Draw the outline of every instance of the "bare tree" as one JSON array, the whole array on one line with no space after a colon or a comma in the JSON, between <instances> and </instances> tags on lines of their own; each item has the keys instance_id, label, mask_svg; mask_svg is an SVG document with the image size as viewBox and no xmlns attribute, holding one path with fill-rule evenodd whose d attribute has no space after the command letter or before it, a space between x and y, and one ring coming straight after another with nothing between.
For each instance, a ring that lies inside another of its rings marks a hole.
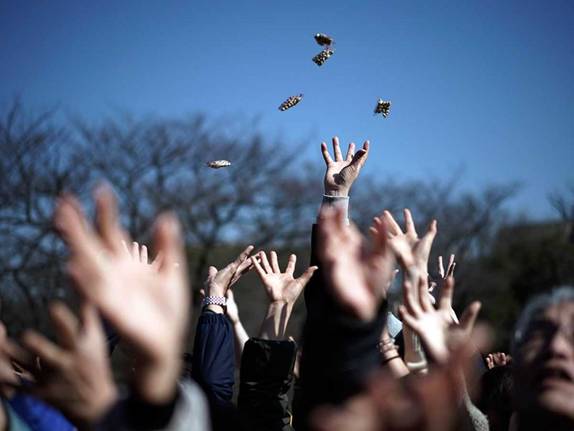
<instances>
[{"instance_id":1,"label":"bare tree","mask_svg":"<svg viewBox=\"0 0 574 431\"><path fill-rule=\"evenodd\" d=\"M561 219L565 224L567 237L570 243L574 244L574 182L565 186L565 191L555 191L549 194L548 199L550 203L556 211Z\"/></svg>"}]
</instances>

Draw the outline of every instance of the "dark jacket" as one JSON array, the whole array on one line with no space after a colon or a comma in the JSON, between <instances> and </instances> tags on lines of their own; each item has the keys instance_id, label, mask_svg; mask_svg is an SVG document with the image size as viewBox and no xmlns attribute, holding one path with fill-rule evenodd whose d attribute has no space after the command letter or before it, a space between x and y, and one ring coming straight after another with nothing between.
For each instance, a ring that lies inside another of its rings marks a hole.
<instances>
[{"instance_id":1,"label":"dark jacket","mask_svg":"<svg viewBox=\"0 0 574 431\"><path fill-rule=\"evenodd\" d=\"M213 428L215 430L237 429L237 412L232 402L234 381L235 363L233 334L231 325L225 314L219 314L208 311L204 311L198 320L193 351L191 376L198 383L205 393L209 403Z\"/></svg>"},{"instance_id":2,"label":"dark jacket","mask_svg":"<svg viewBox=\"0 0 574 431\"><path fill-rule=\"evenodd\" d=\"M323 404L338 404L361 391L369 375L380 367L380 357L377 346L386 318L386 303L382 304L380 311L374 321L364 322L351 316L339 306L329 291L317 254L317 240L316 225L313 225L311 255L311 264L320 267L314 274L305 290L305 301L307 309L307 316L303 333L303 344L300 370L300 379L296 386L294 405L294 425L297 431L307 430L309 415L316 406Z\"/></svg>"},{"instance_id":3,"label":"dark jacket","mask_svg":"<svg viewBox=\"0 0 574 431\"><path fill-rule=\"evenodd\" d=\"M279 341L250 338L245 345L241 362L240 389L238 403L243 429L253 431L285 431L292 430L291 423L292 416L288 409L289 400L287 395L293 382L293 372L297 348L293 341L283 340Z\"/></svg>"}]
</instances>

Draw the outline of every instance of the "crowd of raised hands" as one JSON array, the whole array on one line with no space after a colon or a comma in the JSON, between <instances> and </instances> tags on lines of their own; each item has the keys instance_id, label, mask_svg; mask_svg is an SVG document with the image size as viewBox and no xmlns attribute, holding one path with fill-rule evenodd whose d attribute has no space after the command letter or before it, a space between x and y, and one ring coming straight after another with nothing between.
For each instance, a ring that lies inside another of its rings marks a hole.
<instances>
[{"instance_id":1,"label":"crowd of raised hands","mask_svg":"<svg viewBox=\"0 0 574 431\"><path fill-rule=\"evenodd\" d=\"M574 295L569 287L532 303L518 322L512 354L488 351L491 329L476 324L481 304L472 301L458 317L453 307L455 255L429 270L432 244L440 229L434 219L420 235L410 210L404 209L402 226L388 210L375 216L367 239L353 224L349 216L350 192L370 154L368 141L358 151L351 143L344 158L337 138L333 138L333 156L325 143L320 146L325 163L324 192L316 223L310 228L311 260L308 267L297 269L297 255L280 256L273 250L267 251L248 246L229 265L219 269L210 265L204 285L192 287L200 291L202 301L195 330L190 332L193 290L189 282L181 227L173 213L160 214L153 228L154 259L147 247L131 240L121 224L112 188L102 184L95 192L95 222L89 221L74 196L64 195L57 201L53 224L70 251L65 267L80 301L75 311L60 301L50 304L48 311L55 331L55 340L31 330L12 340L0 324L0 430L330 430L491 430L574 429ZM255 273L267 297L259 333L250 336L242 325L233 285L249 271ZM119 342L130 357L125 383L116 383L111 370L111 355ZM288 324L296 302L303 292L307 315L302 334L288 334ZM184 352L191 332L195 335L192 352ZM391 301L391 292L399 292L400 301ZM234 391L238 369L238 391Z\"/></svg>"}]
</instances>

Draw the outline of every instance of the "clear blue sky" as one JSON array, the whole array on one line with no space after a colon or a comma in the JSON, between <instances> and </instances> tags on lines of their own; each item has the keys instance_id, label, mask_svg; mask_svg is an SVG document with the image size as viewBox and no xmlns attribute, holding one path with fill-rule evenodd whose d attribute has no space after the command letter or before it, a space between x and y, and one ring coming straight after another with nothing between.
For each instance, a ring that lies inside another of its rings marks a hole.
<instances>
[{"instance_id":1,"label":"clear blue sky","mask_svg":"<svg viewBox=\"0 0 574 431\"><path fill-rule=\"evenodd\" d=\"M90 119L99 119L120 109L138 114L181 115L201 111L217 118L259 118L259 127L273 137L282 136L290 142L309 138L307 157L322 165L317 143L337 133L343 141L371 139L373 152L366 168L373 173L396 175L403 179L448 176L463 166L462 188L475 189L486 183L520 181L525 185L511 206L538 218L552 214L545 194L574 178L574 2L569 0L531 1L398 1L186 1L182 0L0 1L0 106L5 107L14 95L20 95L27 106L37 109L57 106ZM309 60L320 50L311 36L323 31L336 39L336 54L320 69ZM392 100L391 116L386 120L371 115L378 96ZM277 105L289 95L304 92L304 101L292 111L278 112Z\"/></svg>"}]
</instances>

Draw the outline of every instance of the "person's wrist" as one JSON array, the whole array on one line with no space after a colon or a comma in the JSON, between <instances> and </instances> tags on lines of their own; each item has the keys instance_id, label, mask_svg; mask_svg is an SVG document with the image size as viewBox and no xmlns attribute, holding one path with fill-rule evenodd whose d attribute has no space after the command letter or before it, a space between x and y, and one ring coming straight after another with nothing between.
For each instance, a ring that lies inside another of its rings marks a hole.
<instances>
[{"instance_id":1,"label":"person's wrist","mask_svg":"<svg viewBox=\"0 0 574 431\"><path fill-rule=\"evenodd\" d=\"M225 297L226 291L227 293L227 288L215 283L211 283L213 284L210 284L208 290L207 288L206 296L212 296Z\"/></svg>"},{"instance_id":2,"label":"person's wrist","mask_svg":"<svg viewBox=\"0 0 574 431\"><path fill-rule=\"evenodd\" d=\"M162 358L156 359L141 366L136 372L134 384L139 397L146 402L159 405L167 403L174 397L177 390L177 381L179 377L182 364L180 355L170 354Z\"/></svg>"},{"instance_id":3,"label":"person's wrist","mask_svg":"<svg viewBox=\"0 0 574 431\"><path fill-rule=\"evenodd\" d=\"M100 389L96 392L95 396L91 398L91 404L86 411L82 412L76 417L69 417L79 429L92 429L92 426L100 421L103 416L109 411L118 399L118 391L116 386L111 379L106 383L104 383Z\"/></svg>"},{"instance_id":4,"label":"person's wrist","mask_svg":"<svg viewBox=\"0 0 574 431\"><path fill-rule=\"evenodd\" d=\"M339 197L348 197L349 195L349 189L347 188L341 188L337 189L325 189L324 195L328 196Z\"/></svg>"}]
</instances>

